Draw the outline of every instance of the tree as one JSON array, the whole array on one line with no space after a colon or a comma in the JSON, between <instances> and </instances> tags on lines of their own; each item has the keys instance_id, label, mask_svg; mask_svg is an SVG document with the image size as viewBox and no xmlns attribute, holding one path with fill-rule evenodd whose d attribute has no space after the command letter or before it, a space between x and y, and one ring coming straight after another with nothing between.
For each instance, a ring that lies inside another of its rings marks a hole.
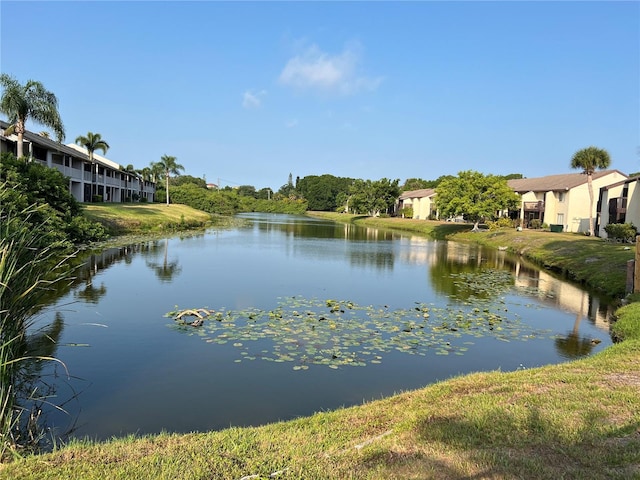
<instances>
[{"instance_id":1,"label":"tree","mask_svg":"<svg viewBox=\"0 0 640 480\"><path fill-rule=\"evenodd\" d=\"M606 150L591 146L576 152L573 156L571 162L571 168L576 169L582 169L582 173L587 174L588 189L590 201L589 218L589 235L594 236L593 216L593 193L592 176L596 169L604 169L608 167L611 161L609 154Z\"/></svg>"},{"instance_id":2,"label":"tree","mask_svg":"<svg viewBox=\"0 0 640 480\"><path fill-rule=\"evenodd\" d=\"M358 179L354 181L350 189L351 196L349 202L349 208L356 213L366 214L370 216L377 216L383 213L388 213L393 207L400 192L398 179L392 181L384 177L383 179L376 181Z\"/></svg>"},{"instance_id":3,"label":"tree","mask_svg":"<svg viewBox=\"0 0 640 480\"><path fill-rule=\"evenodd\" d=\"M350 178L338 177L329 174L325 174L320 176L307 176L297 181L297 190L303 198L307 200L309 209L315 211L335 211L339 206L343 206L349 192L349 189L354 180Z\"/></svg>"},{"instance_id":4,"label":"tree","mask_svg":"<svg viewBox=\"0 0 640 480\"><path fill-rule=\"evenodd\" d=\"M297 199L297 192L295 187L293 183L293 178L291 173L289 173L288 179L287 183L280 187L277 193L284 198Z\"/></svg>"},{"instance_id":5,"label":"tree","mask_svg":"<svg viewBox=\"0 0 640 480\"><path fill-rule=\"evenodd\" d=\"M17 158L24 157L23 144L23 137L26 130L26 121L31 118L38 123L54 130L60 143L64 138L65 134L63 125L58 110L58 102L56 96L45 88L41 82L29 80L22 86L15 78L6 74L0 74L0 85L4 89L0 100L0 112L6 114L11 125L5 130L5 135L16 134L18 138L17 145Z\"/></svg>"},{"instance_id":6,"label":"tree","mask_svg":"<svg viewBox=\"0 0 640 480\"><path fill-rule=\"evenodd\" d=\"M455 177L443 180L436 189L436 204L440 214L440 218L449 218L463 215L466 219L474 222L474 231L478 231L478 225L480 221L497 217L499 212L509 209L517 208L520 201L518 195L507 185L507 181L500 177L492 175L484 175L475 171L462 171Z\"/></svg>"},{"instance_id":7,"label":"tree","mask_svg":"<svg viewBox=\"0 0 640 480\"><path fill-rule=\"evenodd\" d=\"M97 163L94 162L94 152L98 150L102 151L105 155L109 148L108 143L102 139L101 134L95 133L89 131L86 136L79 135L75 140L75 143L83 147L87 150L93 174L93 180L92 202L94 197L97 193L97 182L98 168Z\"/></svg>"},{"instance_id":8,"label":"tree","mask_svg":"<svg viewBox=\"0 0 640 480\"><path fill-rule=\"evenodd\" d=\"M249 197L253 198L257 198L257 193L255 187L251 185L240 185L237 190L238 195L241 196Z\"/></svg>"},{"instance_id":9,"label":"tree","mask_svg":"<svg viewBox=\"0 0 640 480\"><path fill-rule=\"evenodd\" d=\"M181 170L185 170L183 166L177 163L176 157L167 155L163 155L160 161L156 163L159 170L161 170L166 183L166 205L169 205L170 201L169 196L169 180L171 174L175 175L179 175Z\"/></svg>"}]
</instances>

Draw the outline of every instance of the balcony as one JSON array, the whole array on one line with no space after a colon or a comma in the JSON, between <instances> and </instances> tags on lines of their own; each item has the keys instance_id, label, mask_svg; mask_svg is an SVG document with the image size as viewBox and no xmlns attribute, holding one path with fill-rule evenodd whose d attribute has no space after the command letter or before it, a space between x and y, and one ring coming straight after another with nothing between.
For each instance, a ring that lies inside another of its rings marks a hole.
<instances>
[{"instance_id":1,"label":"balcony","mask_svg":"<svg viewBox=\"0 0 640 480\"><path fill-rule=\"evenodd\" d=\"M539 202L524 202L524 211L527 212L540 212L540 213L545 211L545 202L541 201L537 201Z\"/></svg>"}]
</instances>

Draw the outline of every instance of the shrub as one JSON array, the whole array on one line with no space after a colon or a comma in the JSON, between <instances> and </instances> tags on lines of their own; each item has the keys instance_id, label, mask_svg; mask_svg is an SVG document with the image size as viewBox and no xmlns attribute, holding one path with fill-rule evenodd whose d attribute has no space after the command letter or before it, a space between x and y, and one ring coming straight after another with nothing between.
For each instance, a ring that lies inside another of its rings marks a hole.
<instances>
[{"instance_id":1,"label":"shrub","mask_svg":"<svg viewBox=\"0 0 640 480\"><path fill-rule=\"evenodd\" d=\"M617 240L626 241L632 242L637 234L637 230L635 226L631 223L612 223L605 226L605 231L609 237Z\"/></svg>"},{"instance_id":2,"label":"shrub","mask_svg":"<svg viewBox=\"0 0 640 480\"><path fill-rule=\"evenodd\" d=\"M505 228L512 228L515 226L513 220L507 217L501 217L496 220L487 222L487 224L490 230Z\"/></svg>"},{"instance_id":3,"label":"shrub","mask_svg":"<svg viewBox=\"0 0 640 480\"><path fill-rule=\"evenodd\" d=\"M402 207L401 213L403 218L413 218L413 208L411 207L404 207L403 209Z\"/></svg>"},{"instance_id":4,"label":"shrub","mask_svg":"<svg viewBox=\"0 0 640 480\"><path fill-rule=\"evenodd\" d=\"M529 223L529 228L534 229L540 229L542 224L540 219L532 219Z\"/></svg>"},{"instance_id":5,"label":"shrub","mask_svg":"<svg viewBox=\"0 0 640 480\"><path fill-rule=\"evenodd\" d=\"M102 203L103 201L103 196L101 195L93 195L92 198L92 202L95 203Z\"/></svg>"}]
</instances>

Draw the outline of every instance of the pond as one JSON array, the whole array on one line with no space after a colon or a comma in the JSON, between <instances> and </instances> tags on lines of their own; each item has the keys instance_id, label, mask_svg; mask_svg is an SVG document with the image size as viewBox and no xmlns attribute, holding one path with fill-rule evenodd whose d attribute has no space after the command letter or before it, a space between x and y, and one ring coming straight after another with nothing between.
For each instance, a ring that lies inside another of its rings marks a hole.
<instances>
[{"instance_id":1,"label":"pond","mask_svg":"<svg viewBox=\"0 0 640 480\"><path fill-rule=\"evenodd\" d=\"M46 421L56 435L72 429L74 436L102 439L134 433L185 432L261 424L308 415L318 411L359 404L468 372L496 370L510 371L565 361L594 353L610 345L607 301L502 251L325 221L303 216L246 213L243 226L113 248L88 256L74 283L47 307L39 320L58 347L50 352L63 362L70 376L59 363L47 363L41 372L50 396L44 406ZM212 314L198 326L188 325L199 317L183 315L181 323L172 317L187 309L205 309Z\"/></svg>"}]
</instances>

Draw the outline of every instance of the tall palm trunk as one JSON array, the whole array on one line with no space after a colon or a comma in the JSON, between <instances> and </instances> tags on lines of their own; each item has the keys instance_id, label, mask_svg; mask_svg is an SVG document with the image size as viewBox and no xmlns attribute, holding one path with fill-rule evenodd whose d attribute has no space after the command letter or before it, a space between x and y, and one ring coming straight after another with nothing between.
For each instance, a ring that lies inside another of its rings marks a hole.
<instances>
[{"instance_id":1,"label":"tall palm trunk","mask_svg":"<svg viewBox=\"0 0 640 480\"><path fill-rule=\"evenodd\" d=\"M17 121L15 127L15 132L17 136L17 158L22 158L24 155L24 144L23 146L24 138L25 126L23 122Z\"/></svg>"},{"instance_id":2,"label":"tall palm trunk","mask_svg":"<svg viewBox=\"0 0 640 480\"><path fill-rule=\"evenodd\" d=\"M166 176L165 174L166 180L166 205L168 206L170 202L169 199L169 174L170 176L169 170L166 170Z\"/></svg>"},{"instance_id":3,"label":"tall palm trunk","mask_svg":"<svg viewBox=\"0 0 640 480\"><path fill-rule=\"evenodd\" d=\"M589 212L589 235L594 236L593 212L593 195L592 174L588 172L587 176L587 180L589 196L590 201Z\"/></svg>"}]
</instances>

